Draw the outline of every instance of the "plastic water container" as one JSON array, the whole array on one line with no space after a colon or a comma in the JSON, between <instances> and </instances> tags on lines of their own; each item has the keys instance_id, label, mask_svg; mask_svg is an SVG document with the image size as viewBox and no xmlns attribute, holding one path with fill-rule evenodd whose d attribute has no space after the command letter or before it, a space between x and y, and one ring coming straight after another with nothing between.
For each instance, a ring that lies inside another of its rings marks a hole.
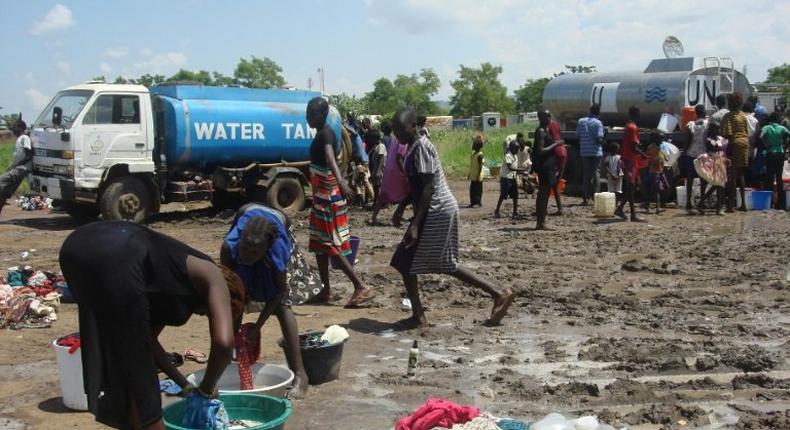
<instances>
[{"instance_id":1,"label":"plastic water container","mask_svg":"<svg viewBox=\"0 0 790 430\"><path fill-rule=\"evenodd\" d=\"M563 194L567 182L564 178L560 178L557 185L557 188L560 194ZM554 192L553 188L550 188L550 192L549 196L554 196Z\"/></svg>"},{"instance_id":2,"label":"plastic water container","mask_svg":"<svg viewBox=\"0 0 790 430\"><path fill-rule=\"evenodd\" d=\"M594 196L593 212L595 217L612 217L614 214L616 206L616 194L612 192L603 192L599 193L595 193Z\"/></svg>"},{"instance_id":3,"label":"plastic water container","mask_svg":"<svg viewBox=\"0 0 790 430\"><path fill-rule=\"evenodd\" d=\"M657 129L665 133L671 133L677 128L678 124L678 118L673 115L668 113L664 113L661 117Z\"/></svg>"},{"instance_id":4,"label":"plastic water container","mask_svg":"<svg viewBox=\"0 0 790 430\"><path fill-rule=\"evenodd\" d=\"M752 201L752 209L762 211L771 209L772 193L771 191L751 191Z\"/></svg>"},{"instance_id":5,"label":"plastic water container","mask_svg":"<svg viewBox=\"0 0 790 430\"><path fill-rule=\"evenodd\" d=\"M78 348L73 354L69 354L69 347L61 346L57 344L58 339L54 339L52 343L55 351L63 402L64 406L73 410L84 411L88 410L87 397L84 389L83 376L83 371L81 359L81 352Z\"/></svg>"},{"instance_id":6,"label":"plastic water container","mask_svg":"<svg viewBox=\"0 0 790 430\"><path fill-rule=\"evenodd\" d=\"M358 236L351 236L350 238L351 250L351 254L346 257L352 267L355 265L357 254L361 240ZM340 268L334 261L333 259L330 259L331 267L334 269L339 270Z\"/></svg>"},{"instance_id":7,"label":"plastic water container","mask_svg":"<svg viewBox=\"0 0 790 430\"><path fill-rule=\"evenodd\" d=\"M692 107L683 107L681 110L681 128L685 127L688 123L696 120L697 118L695 107L691 106Z\"/></svg>"},{"instance_id":8,"label":"plastic water container","mask_svg":"<svg viewBox=\"0 0 790 430\"><path fill-rule=\"evenodd\" d=\"M285 397L287 390L294 378L294 373L286 367L270 364L257 363L251 366L251 370L253 377L253 384L254 388L250 390L240 390L240 382L237 362L232 362L227 367L217 382L217 388L220 393L230 394L247 393L267 395L278 397ZM202 380L205 373L205 369L201 369L187 376L187 380L197 387Z\"/></svg>"},{"instance_id":9,"label":"plastic water container","mask_svg":"<svg viewBox=\"0 0 790 430\"><path fill-rule=\"evenodd\" d=\"M245 394L220 394L219 398L223 403L230 419L254 421L261 424L246 427L252 430L275 430L284 429L286 422L292 414L292 406L289 400L265 395L243 393ZM192 430L181 426L186 407L186 400L181 400L163 408L162 415L166 430Z\"/></svg>"}]
</instances>

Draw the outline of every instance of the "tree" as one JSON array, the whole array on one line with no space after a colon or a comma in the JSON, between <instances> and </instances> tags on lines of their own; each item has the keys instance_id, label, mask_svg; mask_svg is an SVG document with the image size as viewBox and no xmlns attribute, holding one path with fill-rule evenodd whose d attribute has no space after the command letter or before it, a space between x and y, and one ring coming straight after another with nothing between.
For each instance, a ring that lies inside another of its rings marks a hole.
<instances>
[{"instance_id":1,"label":"tree","mask_svg":"<svg viewBox=\"0 0 790 430\"><path fill-rule=\"evenodd\" d=\"M507 94L507 88L500 82L499 77L502 71L502 67L493 65L487 62L481 64L480 68L468 67L461 65L458 74L460 78L450 83L456 93L449 99L452 105L451 114L460 117L466 117L478 115L484 112L493 111L503 113L513 112L514 102Z\"/></svg>"},{"instance_id":2,"label":"tree","mask_svg":"<svg viewBox=\"0 0 790 430\"><path fill-rule=\"evenodd\" d=\"M790 64L785 63L780 66L778 66L768 69L768 76L765 83L786 84L790 84Z\"/></svg>"},{"instance_id":3,"label":"tree","mask_svg":"<svg viewBox=\"0 0 790 430\"><path fill-rule=\"evenodd\" d=\"M593 65L588 66L584 65L564 65L566 71L559 72L554 74L554 77L560 76L569 73L575 74L576 73L593 73L597 71L597 67Z\"/></svg>"},{"instance_id":4,"label":"tree","mask_svg":"<svg viewBox=\"0 0 790 430\"><path fill-rule=\"evenodd\" d=\"M528 79L526 83L514 91L515 96L516 110L519 112L532 112L537 110L542 103L542 95L545 88L550 79L548 78L542 78L538 79Z\"/></svg>"},{"instance_id":5,"label":"tree","mask_svg":"<svg viewBox=\"0 0 790 430\"><path fill-rule=\"evenodd\" d=\"M239 84L235 78L223 75L222 73L214 71L212 74L214 81L214 85L219 86L238 86Z\"/></svg>"},{"instance_id":6,"label":"tree","mask_svg":"<svg viewBox=\"0 0 790 430\"><path fill-rule=\"evenodd\" d=\"M328 96L330 105L334 106L339 112L342 118L345 118L348 112L353 112L357 114L370 112L367 105L365 98L358 98L352 95L350 96L344 93Z\"/></svg>"},{"instance_id":7,"label":"tree","mask_svg":"<svg viewBox=\"0 0 790 430\"><path fill-rule=\"evenodd\" d=\"M386 78L381 78L374 82L372 91L365 94L365 100L371 113L383 115L389 115L404 107L412 108L421 114L433 114L439 111L438 107L430 98L437 94L441 84L437 74L431 69L421 69L418 74L406 75L398 74L393 82Z\"/></svg>"},{"instance_id":8,"label":"tree","mask_svg":"<svg viewBox=\"0 0 790 430\"><path fill-rule=\"evenodd\" d=\"M151 87L166 81L166 77L164 75L154 74L156 75L144 74L137 79L136 78L136 83L150 88Z\"/></svg>"},{"instance_id":9,"label":"tree","mask_svg":"<svg viewBox=\"0 0 790 430\"><path fill-rule=\"evenodd\" d=\"M93 81L102 82L106 82L105 76L103 75L98 76L94 77L90 80Z\"/></svg>"},{"instance_id":10,"label":"tree","mask_svg":"<svg viewBox=\"0 0 790 430\"><path fill-rule=\"evenodd\" d=\"M171 82L194 82L209 86L214 84L212 76L208 71L202 70L196 72L183 69L180 69L177 73L170 77L165 80Z\"/></svg>"},{"instance_id":11,"label":"tree","mask_svg":"<svg viewBox=\"0 0 790 430\"><path fill-rule=\"evenodd\" d=\"M282 68L266 56L262 59L251 55L251 60L241 59L234 72L234 76L238 83L249 88L279 88L285 84L285 78L281 75Z\"/></svg>"}]
</instances>

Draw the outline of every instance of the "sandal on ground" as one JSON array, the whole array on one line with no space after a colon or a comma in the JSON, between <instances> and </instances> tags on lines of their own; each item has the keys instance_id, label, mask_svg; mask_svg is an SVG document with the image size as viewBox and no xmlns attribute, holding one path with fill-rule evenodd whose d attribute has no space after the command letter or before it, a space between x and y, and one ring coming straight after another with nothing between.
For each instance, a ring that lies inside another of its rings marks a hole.
<instances>
[{"instance_id":1,"label":"sandal on ground","mask_svg":"<svg viewBox=\"0 0 790 430\"><path fill-rule=\"evenodd\" d=\"M373 291L368 287L360 290L355 290L352 296L349 300L344 306L345 309L367 307L369 306L368 302L374 295Z\"/></svg>"},{"instance_id":2,"label":"sandal on ground","mask_svg":"<svg viewBox=\"0 0 790 430\"><path fill-rule=\"evenodd\" d=\"M195 350L191 349L187 349L183 354L185 359L193 361L202 364L207 362L208 358L205 353Z\"/></svg>"}]
</instances>

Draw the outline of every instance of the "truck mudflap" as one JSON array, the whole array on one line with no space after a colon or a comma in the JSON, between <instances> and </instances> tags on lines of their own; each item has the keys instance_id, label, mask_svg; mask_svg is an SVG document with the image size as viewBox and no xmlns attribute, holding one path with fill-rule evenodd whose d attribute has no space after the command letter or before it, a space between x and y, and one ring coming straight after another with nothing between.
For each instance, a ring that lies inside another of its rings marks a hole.
<instances>
[{"instance_id":1,"label":"truck mudflap","mask_svg":"<svg viewBox=\"0 0 790 430\"><path fill-rule=\"evenodd\" d=\"M195 201L211 201L214 192L213 183L209 180L191 181L172 181L168 183L164 191L164 201L168 203L175 202L181 202L183 203Z\"/></svg>"},{"instance_id":2,"label":"truck mudflap","mask_svg":"<svg viewBox=\"0 0 790 430\"><path fill-rule=\"evenodd\" d=\"M55 200L70 201L75 201L76 197L74 181L72 180L53 177L49 177L37 175L30 175L28 178L31 189L36 192L47 196Z\"/></svg>"}]
</instances>

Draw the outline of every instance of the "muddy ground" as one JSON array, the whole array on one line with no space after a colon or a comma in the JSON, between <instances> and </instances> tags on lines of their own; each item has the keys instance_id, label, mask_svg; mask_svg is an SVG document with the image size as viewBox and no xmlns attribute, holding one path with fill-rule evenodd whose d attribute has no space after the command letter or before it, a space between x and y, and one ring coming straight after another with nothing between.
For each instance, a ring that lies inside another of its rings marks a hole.
<instances>
[{"instance_id":1,"label":"muddy ground","mask_svg":"<svg viewBox=\"0 0 790 430\"><path fill-rule=\"evenodd\" d=\"M717 216L688 216L672 208L660 216L648 215L649 224L636 224L595 218L572 197L566 215L549 219L556 232L532 232L534 199L521 206L525 220L492 219L496 183L488 181L482 209L462 209L461 252L463 262L502 287L512 288L519 297L500 327L483 327L491 302L479 292L445 276L423 276L421 280L431 326L421 330L390 332L391 323L408 315L399 308L403 292L400 278L387 264L402 232L394 228L365 226L366 211L351 212L353 233L363 238L358 269L379 294L370 310L344 310L338 306L301 306L296 309L301 330L318 329L333 324L345 325L351 331L339 380L311 388L308 399L295 403L288 429L391 429L395 421L433 396L481 407L495 415L532 420L554 411L572 415L595 414L611 424L638 429L695 428L790 429L789 305L790 265L787 255L790 216L776 211ZM62 407L51 339L77 330L75 305L62 305L58 321L51 329L0 331L0 429L99 428L88 413L70 412ZM66 215L23 212L7 206L0 221L0 267L23 264L56 271L59 245L75 226ZM230 221L229 214L203 208L172 205L149 225L215 257ZM208 349L207 321L197 315L185 327L163 331L162 342L168 350ZM276 340L281 336L275 319L264 329L264 361L285 362ZM421 353L417 379L403 379L411 340L419 339ZM454 192L463 206L467 200L466 182L453 182ZM306 213L298 218L300 240L307 245ZM350 292L351 284L334 272L333 280L341 292ZM198 366L189 362L182 370L193 371ZM22 262L21 252L36 249Z\"/></svg>"}]
</instances>

